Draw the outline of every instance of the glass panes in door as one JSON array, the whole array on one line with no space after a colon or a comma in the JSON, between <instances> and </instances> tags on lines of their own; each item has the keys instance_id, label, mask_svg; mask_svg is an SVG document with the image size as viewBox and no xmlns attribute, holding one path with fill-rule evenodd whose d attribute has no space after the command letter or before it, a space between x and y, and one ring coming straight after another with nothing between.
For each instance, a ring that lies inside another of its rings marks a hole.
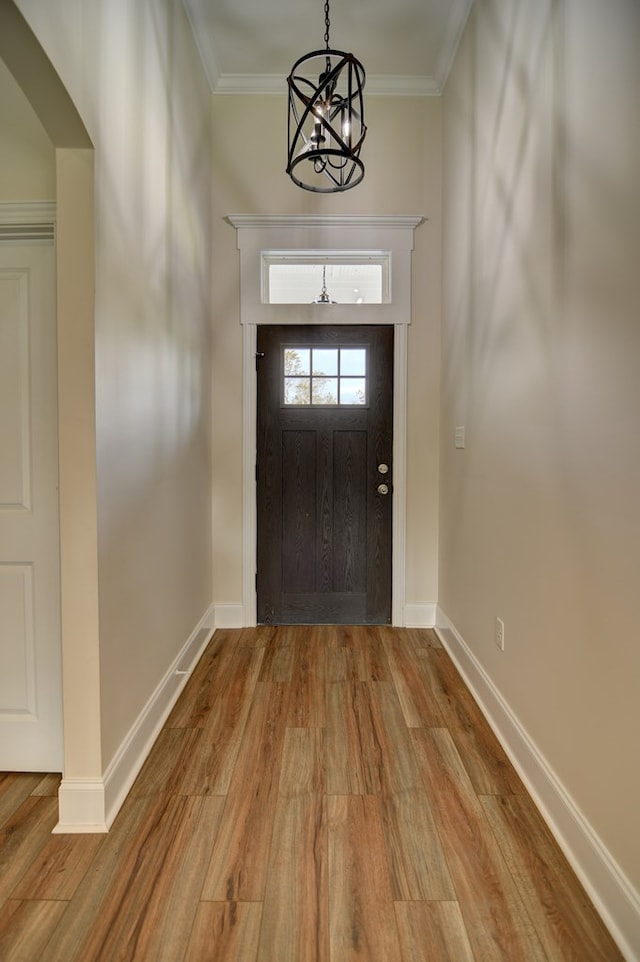
<instances>
[{"instance_id":1,"label":"glass panes in door","mask_svg":"<svg viewBox=\"0 0 640 962\"><path fill-rule=\"evenodd\" d=\"M315 406L361 406L367 404L367 348L351 347L347 348L307 347L284 347L283 399L286 406L306 405Z\"/></svg>"}]
</instances>

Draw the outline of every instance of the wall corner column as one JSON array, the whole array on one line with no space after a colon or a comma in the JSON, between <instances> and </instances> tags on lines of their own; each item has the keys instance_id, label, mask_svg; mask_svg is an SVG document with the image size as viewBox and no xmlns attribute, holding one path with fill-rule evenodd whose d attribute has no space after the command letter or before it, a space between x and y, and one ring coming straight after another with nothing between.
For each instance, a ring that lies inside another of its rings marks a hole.
<instances>
[{"instance_id":1,"label":"wall corner column","mask_svg":"<svg viewBox=\"0 0 640 962\"><path fill-rule=\"evenodd\" d=\"M56 246L57 254L57 282L60 540L61 544L61 610L64 742L64 771L59 797L59 832L106 831L101 746L98 581L97 472L96 462L95 359L94 154L92 149L58 148L56 152L57 208Z\"/></svg>"}]
</instances>

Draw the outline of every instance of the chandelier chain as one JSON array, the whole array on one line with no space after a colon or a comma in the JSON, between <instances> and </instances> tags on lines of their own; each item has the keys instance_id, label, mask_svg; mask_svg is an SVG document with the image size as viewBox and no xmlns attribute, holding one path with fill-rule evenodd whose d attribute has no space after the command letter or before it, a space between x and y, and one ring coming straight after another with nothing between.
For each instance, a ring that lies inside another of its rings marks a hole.
<instances>
[{"instance_id":1,"label":"chandelier chain","mask_svg":"<svg viewBox=\"0 0 640 962\"><path fill-rule=\"evenodd\" d=\"M325 0L324 8L325 18L325 28L324 41L325 39L326 50L329 50L329 32L330 28L329 9L329 0Z\"/></svg>"}]
</instances>

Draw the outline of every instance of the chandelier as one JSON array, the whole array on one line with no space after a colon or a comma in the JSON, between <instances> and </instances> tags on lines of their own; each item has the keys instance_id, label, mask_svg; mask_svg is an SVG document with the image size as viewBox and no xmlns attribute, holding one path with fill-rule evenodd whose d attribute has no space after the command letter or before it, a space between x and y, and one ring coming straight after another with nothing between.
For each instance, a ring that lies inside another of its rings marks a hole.
<instances>
[{"instance_id":1,"label":"chandelier","mask_svg":"<svg viewBox=\"0 0 640 962\"><path fill-rule=\"evenodd\" d=\"M325 0L325 49L311 52L296 61L287 80L289 92L287 173L296 184L306 190L323 193L339 192L352 188L362 181L365 170L359 153L366 134L363 95L365 72L363 66L352 54L330 49L329 36L329 0Z\"/></svg>"},{"instance_id":2,"label":"chandelier","mask_svg":"<svg viewBox=\"0 0 640 962\"><path fill-rule=\"evenodd\" d=\"M320 294L314 299L312 303L317 304L333 304L338 303L329 296L326 285L326 265L323 265L322 274L322 286Z\"/></svg>"}]
</instances>

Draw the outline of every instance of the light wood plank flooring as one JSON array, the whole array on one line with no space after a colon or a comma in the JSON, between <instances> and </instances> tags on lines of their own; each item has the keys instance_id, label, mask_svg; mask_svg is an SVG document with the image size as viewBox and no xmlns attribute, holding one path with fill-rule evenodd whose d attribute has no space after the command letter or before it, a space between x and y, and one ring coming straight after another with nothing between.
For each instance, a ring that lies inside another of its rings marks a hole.
<instances>
[{"instance_id":1,"label":"light wood plank flooring","mask_svg":"<svg viewBox=\"0 0 640 962\"><path fill-rule=\"evenodd\" d=\"M434 633L428 630L311 626L217 631L162 732L108 836L51 836L56 820L58 778L38 775L0 775L0 958L5 962L412 962L615 962L622 959Z\"/></svg>"}]
</instances>

